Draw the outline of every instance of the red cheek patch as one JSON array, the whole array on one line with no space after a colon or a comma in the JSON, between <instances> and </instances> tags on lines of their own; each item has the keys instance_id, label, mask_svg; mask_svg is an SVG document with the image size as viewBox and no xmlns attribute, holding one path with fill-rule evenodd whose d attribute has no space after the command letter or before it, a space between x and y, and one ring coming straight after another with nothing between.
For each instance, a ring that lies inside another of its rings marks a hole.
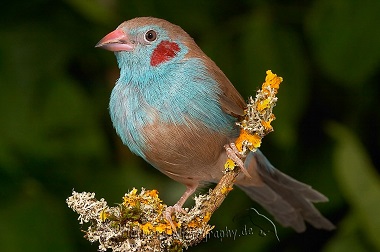
<instances>
[{"instance_id":1,"label":"red cheek patch","mask_svg":"<svg viewBox=\"0 0 380 252\"><path fill-rule=\"evenodd\" d=\"M162 63L167 61L176 56L176 55L180 50L180 49L177 43L168 41L162 41L155 49L151 57L151 61L150 62L151 66L156 66Z\"/></svg>"}]
</instances>

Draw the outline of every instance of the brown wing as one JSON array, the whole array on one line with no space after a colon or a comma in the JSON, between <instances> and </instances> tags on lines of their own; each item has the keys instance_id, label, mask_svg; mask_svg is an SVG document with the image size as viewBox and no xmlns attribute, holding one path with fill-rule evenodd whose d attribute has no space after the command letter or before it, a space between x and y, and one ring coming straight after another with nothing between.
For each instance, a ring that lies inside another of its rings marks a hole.
<instances>
[{"instance_id":1,"label":"brown wing","mask_svg":"<svg viewBox=\"0 0 380 252\"><path fill-rule=\"evenodd\" d=\"M235 117L242 116L244 115L244 110L246 107L246 103L243 98L233 85L225 75L216 65L210 58L208 63L206 64L209 68L210 73L214 75L221 88L222 92L220 95L220 100L222 108L225 112Z\"/></svg>"}]
</instances>

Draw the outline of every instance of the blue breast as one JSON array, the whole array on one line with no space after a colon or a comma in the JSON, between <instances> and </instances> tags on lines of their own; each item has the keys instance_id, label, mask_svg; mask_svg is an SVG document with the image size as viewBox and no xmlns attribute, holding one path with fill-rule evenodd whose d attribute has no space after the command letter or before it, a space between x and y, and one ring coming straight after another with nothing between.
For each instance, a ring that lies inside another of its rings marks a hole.
<instances>
[{"instance_id":1,"label":"blue breast","mask_svg":"<svg viewBox=\"0 0 380 252\"><path fill-rule=\"evenodd\" d=\"M216 131L226 135L231 135L235 133L234 118L223 111L220 106L219 99L220 90L218 84L209 74L201 60L192 58L190 59L184 59L172 63L157 67L153 67L149 66L144 68L140 67L138 72L123 61L127 66L120 66L121 70L120 78L117 82L112 92L109 107L112 121L115 128L124 143L136 154L145 158L144 151L147 148L142 129L147 125L153 124L156 119L162 122L178 125L186 125L193 120L204 125L208 129L212 131ZM122 55L118 55L119 65L121 60Z\"/></svg>"}]
</instances>

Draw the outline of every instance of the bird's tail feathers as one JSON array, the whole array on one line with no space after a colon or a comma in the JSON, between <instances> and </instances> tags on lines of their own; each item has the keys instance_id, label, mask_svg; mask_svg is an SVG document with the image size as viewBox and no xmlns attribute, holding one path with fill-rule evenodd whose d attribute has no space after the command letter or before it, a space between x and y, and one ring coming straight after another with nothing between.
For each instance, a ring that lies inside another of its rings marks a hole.
<instances>
[{"instance_id":1,"label":"bird's tail feathers","mask_svg":"<svg viewBox=\"0 0 380 252\"><path fill-rule=\"evenodd\" d=\"M278 222L284 226L293 228L298 232L303 232L306 228L305 221L309 223L316 228L321 229L331 230L336 227L318 211L313 204L313 202L324 202L329 201L327 197L315 190L310 186L294 179L274 168L261 152L258 151L249 155L254 155L246 159L246 166L251 167L251 171L255 169L263 183L257 186L257 183L247 184L247 180L239 185L239 180L236 184L251 198L263 206L267 211L273 215Z\"/></svg>"}]
</instances>

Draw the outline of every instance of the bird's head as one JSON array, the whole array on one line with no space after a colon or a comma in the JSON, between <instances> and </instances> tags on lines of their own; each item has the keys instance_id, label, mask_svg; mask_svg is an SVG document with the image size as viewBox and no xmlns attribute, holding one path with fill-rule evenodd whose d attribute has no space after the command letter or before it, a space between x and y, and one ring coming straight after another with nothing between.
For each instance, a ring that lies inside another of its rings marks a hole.
<instances>
[{"instance_id":1,"label":"bird's head","mask_svg":"<svg viewBox=\"0 0 380 252\"><path fill-rule=\"evenodd\" d=\"M120 67L124 64L129 65L126 67L131 67L130 65L137 67L145 67L154 68L174 61L178 62L188 53L189 47L196 46L192 38L181 28L167 21L161 19L149 17L139 17L124 22L113 31L100 40L96 46L110 51L114 51L118 59Z\"/></svg>"}]
</instances>

